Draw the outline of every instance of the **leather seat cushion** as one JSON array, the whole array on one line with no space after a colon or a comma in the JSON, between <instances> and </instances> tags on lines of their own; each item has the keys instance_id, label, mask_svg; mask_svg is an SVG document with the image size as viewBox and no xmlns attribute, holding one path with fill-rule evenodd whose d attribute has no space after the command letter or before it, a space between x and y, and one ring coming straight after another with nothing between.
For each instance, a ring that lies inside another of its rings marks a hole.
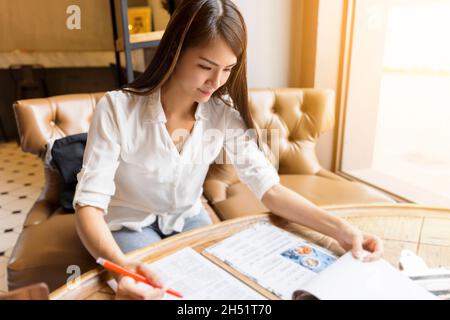
<instances>
[{"instance_id":1,"label":"leather seat cushion","mask_svg":"<svg viewBox=\"0 0 450 320\"><path fill-rule=\"evenodd\" d=\"M378 203L394 202L393 200L374 189L357 182L333 180L313 175L280 175L280 181L282 185L291 189L309 200L319 206ZM268 213L269 211L253 194L247 186L239 182L228 187L226 191L227 199L212 204L221 219L229 219L249 215Z\"/></svg>"},{"instance_id":2,"label":"leather seat cushion","mask_svg":"<svg viewBox=\"0 0 450 320\"><path fill-rule=\"evenodd\" d=\"M46 283L51 291L65 284L68 278L72 273L67 274L67 268L71 265L79 266L82 274L97 266L95 261L82 244L76 232L74 215L70 215L64 214L61 208L44 222L36 225L29 226L22 231L12 253L8 266L8 277L9 289L11 290L42 281Z\"/></svg>"},{"instance_id":3,"label":"leather seat cushion","mask_svg":"<svg viewBox=\"0 0 450 320\"><path fill-rule=\"evenodd\" d=\"M12 290L39 282L46 282L51 292L66 283L68 279L74 273L67 273L68 266L75 265L80 267L81 274L86 272L97 266L93 258L84 247L76 232L74 215L67 215L61 207L45 221L35 225L31 225L23 229L17 241L8 264L8 276L9 290ZM214 224L221 221L219 219L203 197L202 201Z\"/></svg>"}]
</instances>

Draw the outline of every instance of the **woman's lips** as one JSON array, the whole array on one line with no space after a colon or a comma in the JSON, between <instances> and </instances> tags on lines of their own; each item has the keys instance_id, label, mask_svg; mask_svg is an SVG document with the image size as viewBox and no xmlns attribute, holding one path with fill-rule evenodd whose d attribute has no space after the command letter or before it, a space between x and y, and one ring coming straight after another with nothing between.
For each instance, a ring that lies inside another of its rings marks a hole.
<instances>
[{"instance_id":1,"label":"woman's lips","mask_svg":"<svg viewBox=\"0 0 450 320\"><path fill-rule=\"evenodd\" d=\"M212 91L204 91L200 89L199 90L200 92L205 95L208 96L212 94Z\"/></svg>"}]
</instances>

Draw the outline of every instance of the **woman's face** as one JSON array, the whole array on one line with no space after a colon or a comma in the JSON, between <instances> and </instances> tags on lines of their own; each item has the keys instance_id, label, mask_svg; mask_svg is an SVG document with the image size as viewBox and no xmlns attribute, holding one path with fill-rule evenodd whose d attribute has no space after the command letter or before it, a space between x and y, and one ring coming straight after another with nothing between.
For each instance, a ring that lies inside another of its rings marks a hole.
<instances>
[{"instance_id":1,"label":"woman's face","mask_svg":"<svg viewBox=\"0 0 450 320\"><path fill-rule=\"evenodd\" d=\"M229 77L233 66L237 63L237 58L229 46L220 38L215 41L203 47L189 48L185 50L178 61L175 69L172 75L172 79L185 94L197 102L206 102L217 89L225 84Z\"/></svg>"}]
</instances>

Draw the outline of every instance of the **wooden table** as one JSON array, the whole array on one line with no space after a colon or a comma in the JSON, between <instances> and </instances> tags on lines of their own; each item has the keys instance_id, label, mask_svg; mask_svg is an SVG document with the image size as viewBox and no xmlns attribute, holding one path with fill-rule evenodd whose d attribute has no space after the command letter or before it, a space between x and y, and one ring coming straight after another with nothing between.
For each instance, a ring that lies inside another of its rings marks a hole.
<instances>
[{"instance_id":1,"label":"wooden table","mask_svg":"<svg viewBox=\"0 0 450 320\"><path fill-rule=\"evenodd\" d=\"M398 268L398 260L402 249L410 249L423 258L430 267L450 266L450 209L434 208L405 204L381 204L379 205L347 206L325 207L328 211L345 219L363 230L377 235L384 240L385 253L384 258ZM268 221L287 230L298 234L307 240L312 241L340 255L343 251L334 240L301 226L289 223L272 215L259 215L230 220L174 236L131 253L128 255L149 263L171 254L180 249L189 246L199 252L219 241L255 223L262 221ZM70 288L66 285L51 293L50 299L114 299L114 293L106 283L107 274L102 268L97 268L82 275L78 286ZM267 293L238 274L234 273L239 278L262 293Z\"/></svg>"}]
</instances>

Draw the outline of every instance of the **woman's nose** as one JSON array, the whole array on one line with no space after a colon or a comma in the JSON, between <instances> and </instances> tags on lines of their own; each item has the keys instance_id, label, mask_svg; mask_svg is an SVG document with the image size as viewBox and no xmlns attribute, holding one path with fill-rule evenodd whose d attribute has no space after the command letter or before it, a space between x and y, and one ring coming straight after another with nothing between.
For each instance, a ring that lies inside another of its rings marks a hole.
<instances>
[{"instance_id":1,"label":"woman's nose","mask_svg":"<svg viewBox=\"0 0 450 320\"><path fill-rule=\"evenodd\" d=\"M220 72L216 72L209 80L209 84L211 89L215 90L219 87L220 87L221 76Z\"/></svg>"}]
</instances>

